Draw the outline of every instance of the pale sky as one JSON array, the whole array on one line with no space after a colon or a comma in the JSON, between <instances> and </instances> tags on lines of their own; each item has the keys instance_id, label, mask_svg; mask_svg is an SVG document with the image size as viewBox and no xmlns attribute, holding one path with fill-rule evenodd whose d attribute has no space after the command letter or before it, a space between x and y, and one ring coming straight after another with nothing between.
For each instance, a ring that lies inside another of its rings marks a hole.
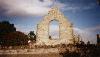
<instances>
[{"instance_id":1,"label":"pale sky","mask_svg":"<svg viewBox=\"0 0 100 57\"><path fill-rule=\"evenodd\" d=\"M54 2L54 0L0 0L0 21L4 21L5 20L10 22L11 23L15 24L16 27L18 31L21 31L27 34L28 33L30 32L28 31L34 31L32 30L36 31L37 25L42 19L43 21L43 18L48 12L52 7ZM73 23L74 28L73 28L75 33L79 34L86 43L88 40L94 43L96 43L96 34L99 33L100 33L100 5L98 5L96 0L58 0L55 2L60 11L66 16L64 17L67 17L70 22ZM53 28L53 29L55 33L56 29L54 29L55 26L56 28L56 24L54 24L50 27Z\"/></svg>"}]
</instances>

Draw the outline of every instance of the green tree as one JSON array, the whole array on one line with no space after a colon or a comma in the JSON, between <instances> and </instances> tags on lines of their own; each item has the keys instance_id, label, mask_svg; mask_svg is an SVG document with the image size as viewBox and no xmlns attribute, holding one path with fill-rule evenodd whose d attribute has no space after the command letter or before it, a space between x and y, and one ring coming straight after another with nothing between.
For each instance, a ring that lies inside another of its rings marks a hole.
<instances>
[{"instance_id":1,"label":"green tree","mask_svg":"<svg viewBox=\"0 0 100 57\"><path fill-rule=\"evenodd\" d=\"M15 32L16 31L16 27L15 29L14 24L11 24L7 21L3 21L1 22L0 23L0 38L1 38L5 35L11 32Z\"/></svg>"},{"instance_id":2,"label":"green tree","mask_svg":"<svg viewBox=\"0 0 100 57\"><path fill-rule=\"evenodd\" d=\"M36 36L34 32L35 31L30 31L28 35L30 40L32 41L36 41Z\"/></svg>"},{"instance_id":3,"label":"green tree","mask_svg":"<svg viewBox=\"0 0 100 57\"><path fill-rule=\"evenodd\" d=\"M4 21L0 22L0 45L6 43L7 41L5 37L4 39L4 36L12 32L15 32L16 31L16 27L15 29L14 24L11 24L7 21Z\"/></svg>"},{"instance_id":4,"label":"green tree","mask_svg":"<svg viewBox=\"0 0 100 57\"><path fill-rule=\"evenodd\" d=\"M6 46L15 45L27 45L28 43L28 36L23 33L19 31L16 31L16 27L15 29L14 24L11 24L7 21L4 21L0 22L0 45Z\"/></svg>"},{"instance_id":5,"label":"green tree","mask_svg":"<svg viewBox=\"0 0 100 57\"><path fill-rule=\"evenodd\" d=\"M8 46L14 46L27 45L28 43L28 36L23 33L19 31L15 31L17 32L8 33L10 34L5 35L3 39L4 39L2 43L3 45Z\"/></svg>"}]
</instances>

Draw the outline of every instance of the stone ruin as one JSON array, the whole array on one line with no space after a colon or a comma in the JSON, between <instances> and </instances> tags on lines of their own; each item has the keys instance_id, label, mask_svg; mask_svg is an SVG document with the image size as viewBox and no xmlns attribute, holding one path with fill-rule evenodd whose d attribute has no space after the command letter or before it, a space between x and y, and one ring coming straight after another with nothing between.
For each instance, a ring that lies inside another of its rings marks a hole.
<instances>
[{"instance_id":1,"label":"stone ruin","mask_svg":"<svg viewBox=\"0 0 100 57\"><path fill-rule=\"evenodd\" d=\"M37 33L36 31L37 38L36 36L37 40L36 38L37 41L36 44L43 45L51 45L64 44L72 44L73 43L72 39L73 41L73 26L72 25L65 17L58 9L58 8L55 7L51 9L48 13L48 15L46 15L42 21L37 25ZM58 22L59 24L59 39L57 40L53 40L49 39L49 26L52 21L54 21L54 20Z\"/></svg>"}]
</instances>

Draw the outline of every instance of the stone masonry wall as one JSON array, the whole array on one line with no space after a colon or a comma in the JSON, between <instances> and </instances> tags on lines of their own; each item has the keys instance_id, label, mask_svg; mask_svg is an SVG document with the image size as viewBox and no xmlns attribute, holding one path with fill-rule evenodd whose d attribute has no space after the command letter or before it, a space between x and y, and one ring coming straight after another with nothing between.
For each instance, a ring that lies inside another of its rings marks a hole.
<instances>
[{"instance_id":1,"label":"stone masonry wall","mask_svg":"<svg viewBox=\"0 0 100 57\"><path fill-rule=\"evenodd\" d=\"M53 8L49 11L48 15L46 15L42 21L37 25L37 44L45 45L43 44L47 45L51 45L62 44L60 43L65 44L73 43L72 40L73 39L72 34L73 31L71 23L67 20L64 16L58 9L59 8ZM55 20L59 23L59 34L60 32L59 37L61 39L57 40L50 40L49 37L49 25L51 21L52 21Z\"/></svg>"}]
</instances>

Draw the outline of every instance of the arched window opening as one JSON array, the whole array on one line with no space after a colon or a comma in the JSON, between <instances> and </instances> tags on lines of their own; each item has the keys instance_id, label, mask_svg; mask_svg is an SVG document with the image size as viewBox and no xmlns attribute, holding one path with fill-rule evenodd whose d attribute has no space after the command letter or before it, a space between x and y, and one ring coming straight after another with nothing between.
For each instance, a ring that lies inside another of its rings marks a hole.
<instances>
[{"instance_id":1,"label":"arched window opening","mask_svg":"<svg viewBox=\"0 0 100 57\"><path fill-rule=\"evenodd\" d=\"M49 27L49 39L54 40L60 39L59 38L59 25L58 21L54 20L50 22Z\"/></svg>"}]
</instances>

